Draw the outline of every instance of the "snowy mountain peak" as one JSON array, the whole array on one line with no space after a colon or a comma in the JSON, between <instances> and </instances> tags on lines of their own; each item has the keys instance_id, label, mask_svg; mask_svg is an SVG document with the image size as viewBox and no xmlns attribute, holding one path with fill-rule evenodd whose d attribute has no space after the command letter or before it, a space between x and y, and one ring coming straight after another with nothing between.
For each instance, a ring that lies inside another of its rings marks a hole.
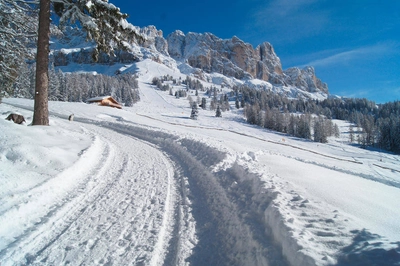
<instances>
[{"instance_id":1,"label":"snowy mountain peak","mask_svg":"<svg viewBox=\"0 0 400 266\"><path fill-rule=\"evenodd\" d=\"M264 42L255 48L234 35L231 39L222 39L211 33L199 33L189 32L185 34L179 30L174 31L164 39L162 31L153 26L147 26L137 30L145 37L146 41L140 46L131 43L131 51L118 51L115 56L103 55L98 59L100 64L133 63L148 58L176 69L185 69L185 74L197 72L197 77L218 73L223 75L230 79L246 82L257 79L269 83L261 86L261 88L278 88L278 90L290 91L295 93L289 93L288 97L297 97L301 95L305 97L314 97L311 95L317 93L319 98L327 98L328 92L328 85L317 79L313 67L299 68L293 68L283 71L280 59L276 54L272 45L268 42ZM87 64L92 64L90 44L79 42L76 36L77 32L72 29L68 29L61 39L58 34L53 42L58 44L53 46L54 62L55 66L65 66L72 63ZM188 71L187 65L194 70ZM67 46L70 50L63 49ZM257 81L253 84L261 84Z\"/></svg>"},{"instance_id":2,"label":"snowy mountain peak","mask_svg":"<svg viewBox=\"0 0 400 266\"><path fill-rule=\"evenodd\" d=\"M247 43L235 36L230 39L221 39L211 33L205 33L203 34L190 32L186 35L181 31L178 30L168 35L167 40L168 46L168 52L171 57L177 60L185 60L190 66L201 69L207 73L218 73L239 79L260 79L279 86L298 86L295 84L300 84L299 89L308 92L317 92L328 93L328 88L326 84L321 82L316 76L313 67L302 70L298 68L292 68L289 72L289 76L282 68L281 62L279 58L276 54L273 47L268 41L261 44L254 49L251 44ZM295 76L292 71L300 73Z\"/></svg>"}]
</instances>

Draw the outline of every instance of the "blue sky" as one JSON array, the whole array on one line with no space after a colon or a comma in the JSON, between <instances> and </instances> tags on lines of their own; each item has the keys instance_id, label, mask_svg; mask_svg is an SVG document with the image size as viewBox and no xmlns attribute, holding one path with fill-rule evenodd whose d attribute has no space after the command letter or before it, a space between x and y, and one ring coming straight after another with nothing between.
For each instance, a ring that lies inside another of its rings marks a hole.
<instances>
[{"instance_id":1,"label":"blue sky","mask_svg":"<svg viewBox=\"0 0 400 266\"><path fill-rule=\"evenodd\" d=\"M271 43L280 59L284 69L294 66L303 66L310 65L315 68L317 76L324 82L328 83L330 93L344 96L370 99L378 103L400 100L400 0L252 0L212 0L194 1L188 0L146 1L108 0L122 9L121 11L130 15L128 22L141 27L153 24L164 33L164 37L178 29L184 32L195 32L199 33L210 32L221 38L226 39L236 36L254 46L266 41Z\"/></svg>"}]
</instances>

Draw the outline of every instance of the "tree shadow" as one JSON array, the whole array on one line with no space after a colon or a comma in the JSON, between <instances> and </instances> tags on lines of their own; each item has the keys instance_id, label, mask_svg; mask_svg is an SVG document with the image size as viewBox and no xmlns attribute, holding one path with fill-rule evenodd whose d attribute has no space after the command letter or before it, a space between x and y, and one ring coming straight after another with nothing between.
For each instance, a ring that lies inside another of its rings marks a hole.
<instances>
[{"instance_id":1,"label":"tree shadow","mask_svg":"<svg viewBox=\"0 0 400 266\"><path fill-rule=\"evenodd\" d=\"M190 114L189 114L186 116L181 116L167 115L164 114L161 116L171 118L186 119L190 119Z\"/></svg>"},{"instance_id":2,"label":"tree shadow","mask_svg":"<svg viewBox=\"0 0 400 266\"><path fill-rule=\"evenodd\" d=\"M392 242L388 248L388 244L381 241L382 237L378 235L371 233L364 229L362 230L355 230L351 232L355 234L352 244L342 249L338 258L337 266L389 266L400 265L400 242Z\"/></svg>"}]
</instances>

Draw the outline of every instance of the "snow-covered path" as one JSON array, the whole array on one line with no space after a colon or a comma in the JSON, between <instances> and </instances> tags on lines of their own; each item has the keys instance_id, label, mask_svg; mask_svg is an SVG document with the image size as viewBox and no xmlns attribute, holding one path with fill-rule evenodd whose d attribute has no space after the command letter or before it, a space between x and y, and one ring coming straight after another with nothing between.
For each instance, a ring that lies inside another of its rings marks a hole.
<instances>
[{"instance_id":1,"label":"snow-covered path","mask_svg":"<svg viewBox=\"0 0 400 266\"><path fill-rule=\"evenodd\" d=\"M258 207L249 200L234 202L240 188L233 189L230 193L226 191L239 173L245 179L246 171L240 167L230 173L213 173L212 166L226 158L223 153L199 142L182 139L176 136L143 128L130 123L98 122L85 119L76 119L85 123L73 122L92 138L92 143L72 166L62 170L61 174L28 191L29 199L24 203L30 206L25 208L5 202L10 208L0 217L12 227L20 228L21 232L14 235L3 243L0 259L7 266L15 263L40 264L107 264L162 265L184 265L188 263L192 265L219 265L223 264L238 265L267 265L270 259L279 261L279 265L287 265L273 244L272 239L263 231L264 225L253 227L253 218L262 219L262 213L252 214ZM30 208L29 219L33 221L27 229L22 218ZM54 189L60 181L67 179L67 184L59 184L60 190ZM45 191L50 194L36 193L36 190ZM16 219L20 225L11 224Z\"/></svg>"},{"instance_id":2,"label":"snow-covered path","mask_svg":"<svg viewBox=\"0 0 400 266\"><path fill-rule=\"evenodd\" d=\"M167 157L153 146L115 132L86 124L84 132L93 138L92 145L80 156L79 160L56 176L34 187L16 201L2 201L1 230L14 230L13 238L1 239L1 248L0 257L3 265L13 265L25 260L28 263L41 263L55 265L70 263L74 264L115 263L120 265L129 263L151 265L161 265L165 258L173 224L176 195L173 166Z\"/></svg>"},{"instance_id":3,"label":"snow-covered path","mask_svg":"<svg viewBox=\"0 0 400 266\"><path fill-rule=\"evenodd\" d=\"M174 265L180 265L184 264L183 258L192 265L268 265L272 260L277 265L287 265L285 260L279 252L270 234L264 231L268 226L265 222L260 204L267 207L271 202L271 195L262 193L263 189L257 177L236 164L228 170L215 172L213 166L223 161L225 154L203 143L187 139L181 139L174 135L138 127L128 122L124 123L100 122L99 125L106 128L111 128L117 132L135 137L154 144L174 161L177 179L180 185L181 199L178 208L177 218L174 223L178 227L174 235L175 239L168 248L172 251L176 249L173 245L178 245L176 259L168 260L164 263ZM237 187L231 185L238 182L252 182L251 186ZM237 199L241 192L245 199ZM189 252L185 251L191 245L193 250ZM257 202L253 202L253 195Z\"/></svg>"}]
</instances>

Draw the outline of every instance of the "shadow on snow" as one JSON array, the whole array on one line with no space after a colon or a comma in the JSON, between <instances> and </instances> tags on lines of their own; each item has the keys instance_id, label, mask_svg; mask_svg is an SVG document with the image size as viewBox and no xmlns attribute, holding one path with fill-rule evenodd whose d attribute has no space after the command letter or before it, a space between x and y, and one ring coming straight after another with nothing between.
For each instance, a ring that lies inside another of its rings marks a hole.
<instances>
[{"instance_id":1,"label":"shadow on snow","mask_svg":"<svg viewBox=\"0 0 400 266\"><path fill-rule=\"evenodd\" d=\"M337 266L373 266L377 265L382 266L391 266L400 265L400 242L392 243L394 247L388 250L387 247L383 247L383 243L378 240L381 238L379 235L373 234L364 229L362 230L355 230L351 232L354 233L353 242L352 244L342 249L339 254Z\"/></svg>"}]
</instances>

